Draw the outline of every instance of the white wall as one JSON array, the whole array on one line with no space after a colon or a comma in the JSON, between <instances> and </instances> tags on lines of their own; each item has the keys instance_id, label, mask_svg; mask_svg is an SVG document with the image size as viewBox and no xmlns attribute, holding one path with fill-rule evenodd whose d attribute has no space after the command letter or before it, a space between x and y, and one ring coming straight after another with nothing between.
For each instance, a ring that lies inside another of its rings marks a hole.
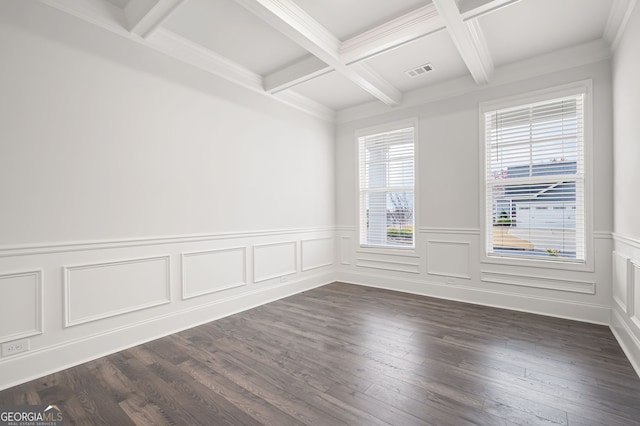
<instances>
[{"instance_id":1,"label":"white wall","mask_svg":"<svg viewBox=\"0 0 640 426\"><path fill-rule=\"evenodd\" d=\"M453 299L605 324L609 324L611 292L612 168L612 108L610 63L609 59L518 81L515 74L497 83L462 94L454 84L447 87L454 96L448 98L441 92L434 101L365 118L356 109L342 115L343 119L337 130L337 216L340 266L338 278L345 281ZM593 181L594 265L591 271L578 271L481 263L479 146L479 103L565 84L586 79L593 80L593 127L594 153ZM419 118L417 153L418 192L416 251L408 254L399 251L392 253L359 249L357 231L357 200L355 143L354 132L372 125L413 117ZM469 82L462 79L459 84L463 87Z\"/></svg>"},{"instance_id":2,"label":"white wall","mask_svg":"<svg viewBox=\"0 0 640 426\"><path fill-rule=\"evenodd\" d=\"M640 372L640 199L639 195L640 181L640 84L637 71L640 66L638 51L640 40L640 6L636 5L613 57L614 141L614 234L615 244L613 258L614 263L613 286L613 306L612 327L624 349L637 371Z\"/></svg>"},{"instance_id":3,"label":"white wall","mask_svg":"<svg viewBox=\"0 0 640 426\"><path fill-rule=\"evenodd\" d=\"M334 125L308 116L264 96L243 89L34 1L0 1L0 97L0 200L0 343L29 338L29 352L0 358L0 388L110 352L277 298L332 281L334 206Z\"/></svg>"}]
</instances>

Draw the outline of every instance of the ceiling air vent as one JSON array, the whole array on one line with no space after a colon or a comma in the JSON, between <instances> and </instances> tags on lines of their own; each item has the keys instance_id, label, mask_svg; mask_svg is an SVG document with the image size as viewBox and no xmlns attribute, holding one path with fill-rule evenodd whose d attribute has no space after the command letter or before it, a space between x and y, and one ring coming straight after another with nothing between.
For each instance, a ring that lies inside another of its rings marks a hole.
<instances>
[{"instance_id":1,"label":"ceiling air vent","mask_svg":"<svg viewBox=\"0 0 640 426\"><path fill-rule=\"evenodd\" d=\"M429 63L428 63L415 68L410 70L405 71L405 74L409 76L410 78L414 78L427 73L433 70L433 66Z\"/></svg>"}]
</instances>

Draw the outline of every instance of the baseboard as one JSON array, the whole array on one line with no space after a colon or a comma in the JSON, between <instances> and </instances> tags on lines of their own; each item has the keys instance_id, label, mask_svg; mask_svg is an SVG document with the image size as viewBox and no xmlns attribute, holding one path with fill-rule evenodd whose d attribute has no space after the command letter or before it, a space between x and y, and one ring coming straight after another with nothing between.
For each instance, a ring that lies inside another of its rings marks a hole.
<instances>
[{"instance_id":1,"label":"baseboard","mask_svg":"<svg viewBox=\"0 0 640 426\"><path fill-rule=\"evenodd\" d=\"M121 327L57 345L46 347L11 358L0 364L1 390L114 353L140 344L247 310L274 301L334 282L334 273L330 272L307 277L299 281L292 281L269 287L261 288L232 297L174 312Z\"/></svg>"},{"instance_id":2,"label":"baseboard","mask_svg":"<svg viewBox=\"0 0 640 426\"><path fill-rule=\"evenodd\" d=\"M614 308L612 311L611 326L610 325L611 330L634 369L637 375L640 377L640 341L633 332L631 328L636 325L631 325L624 319L624 315L619 313L618 308Z\"/></svg>"},{"instance_id":3,"label":"baseboard","mask_svg":"<svg viewBox=\"0 0 640 426\"><path fill-rule=\"evenodd\" d=\"M611 313L611 306L575 302L559 299L490 290L458 285L449 285L421 280L347 272L342 271L337 274L338 280L342 282L426 296L524 312L603 325L610 325Z\"/></svg>"}]
</instances>

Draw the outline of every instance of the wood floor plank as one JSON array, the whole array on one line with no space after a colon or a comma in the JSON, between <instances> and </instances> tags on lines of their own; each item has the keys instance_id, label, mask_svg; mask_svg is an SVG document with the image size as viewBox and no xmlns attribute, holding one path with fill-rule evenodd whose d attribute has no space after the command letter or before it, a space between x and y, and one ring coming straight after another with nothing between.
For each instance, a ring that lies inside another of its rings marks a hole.
<instances>
[{"instance_id":1,"label":"wood floor plank","mask_svg":"<svg viewBox=\"0 0 640 426\"><path fill-rule=\"evenodd\" d=\"M640 425L640 379L607 327L360 286L334 283L113 354L0 392L0 404L62 404L67 424L92 425L268 425L287 426L310 425L328 426L351 425L546 425L557 426L598 425L617 426Z\"/></svg>"}]
</instances>

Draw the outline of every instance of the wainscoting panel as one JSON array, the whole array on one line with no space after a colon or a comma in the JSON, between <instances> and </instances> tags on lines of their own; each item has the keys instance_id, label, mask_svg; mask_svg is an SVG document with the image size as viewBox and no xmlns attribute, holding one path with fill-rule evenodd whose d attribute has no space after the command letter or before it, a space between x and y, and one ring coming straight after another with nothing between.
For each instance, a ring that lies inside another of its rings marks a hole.
<instances>
[{"instance_id":1,"label":"wainscoting panel","mask_svg":"<svg viewBox=\"0 0 640 426\"><path fill-rule=\"evenodd\" d=\"M182 298L187 299L237 287L247 285L246 274L246 247L186 253L182 253Z\"/></svg>"},{"instance_id":2,"label":"wainscoting panel","mask_svg":"<svg viewBox=\"0 0 640 426\"><path fill-rule=\"evenodd\" d=\"M535 275L521 274L498 272L482 271L481 276L481 280L485 282L528 287L557 290L571 292L589 294L595 294L595 282L572 279L564 279L552 278Z\"/></svg>"},{"instance_id":3,"label":"wainscoting panel","mask_svg":"<svg viewBox=\"0 0 640 426\"><path fill-rule=\"evenodd\" d=\"M43 333L43 317L42 313L43 299L42 271L27 271L14 273L0 274L0 343L36 335Z\"/></svg>"},{"instance_id":4,"label":"wainscoting panel","mask_svg":"<svg viewBox=\"0 0 640 426\"><path fill-rule=\"evenodd\" d=\"M629 310L628 314L631 315L635 323L640 327L640 261L632 260L631 263L631 277L629 289L630 291L628 309Z\"/></svg>"},{"instance_id":5,"label":"wainscoting panel","mask_svg":"<svg viewBox=\"0 0 640 426\"><path fill-rule=\"evenodd\" d=\"M627 312L628 295L630 258L614 250L613 255L613 263L612 267L613 273L612 281L613 285L613 299L626 314Z\"/></svg>"},{"instance_id":6,"label":"wainscoting panel","mask_svg":"<svg viewBox=\"0 0 640 426\"><path fill-rule=\"evenodd\" d=\"M348 236L340 236L340 263L343 265L351 265L351 261L352 243L351 245L352 238Z\"/></svg>"},{"instance_id":7,"label":"wainscoting panel","mask_svg":"<svg viewBox=\"0 0 640 426\"><path fill-rule=\"evenodd\" d=\"M323 238L304 240L301 241L301 267L302 271L306 271L332 265L333 263L333 246L334 242L333 238L327 237L329 238Z\"/></svg>"},{"instance_id":8,"label":"wainscoting panel","mask_svg":"<svg viewBox=\"0 0 640 426\"><path fill-rule=\"evenodd\" d=\"M170 291L170 256L134 259L68 267L64 267L65 318L65 326L67 327L98 320L171 302Z\"/></svg>"},{"instance_id":9,"label":"wainscoting panel","mask_svg":"<svg viewBox=\"0 0 640 426\"><path fill-rule=\"evenodd\" d=\"M259 245L255 245L253 249L253 260L254 282L256 283L283 276L297 273L297 245L295 241L287 242Z\"/></svg>"},{"instance_id":10,"label":"wainscoting panel","mask_svg":"<svg viewBox=\"0 0 640 426\"><path fill-rule=\"evenodd\" d=\"M471 244L468 242L437 240L427 240L427 273L431 275L435 275L458 278L471 279L471 265L470 250Z\"/></svg>"}]
</instances>

